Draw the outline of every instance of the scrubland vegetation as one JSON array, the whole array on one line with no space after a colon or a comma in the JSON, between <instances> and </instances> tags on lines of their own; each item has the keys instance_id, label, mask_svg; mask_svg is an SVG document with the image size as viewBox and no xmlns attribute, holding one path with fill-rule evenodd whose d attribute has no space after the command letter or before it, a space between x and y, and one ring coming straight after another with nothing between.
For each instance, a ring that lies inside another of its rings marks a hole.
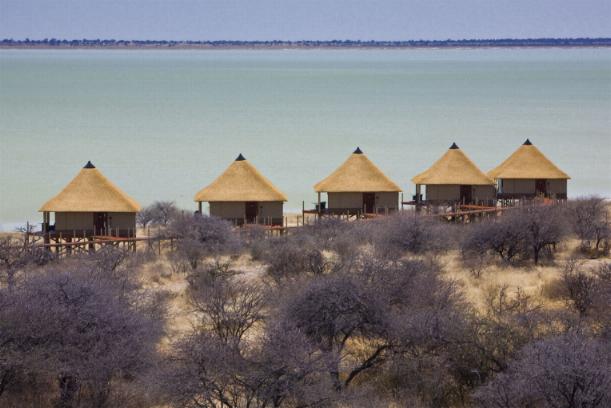
<instances>
[{"instance_id":1,"label":"scrubland vegetation","mask_svg":"<svg viewBox=\"0 0 611 408\"><path fill-rule=\"evenodd\" d=\"M61 259L22 243L18 235L4 237L0 244L0 407L458 407L611 407L611 263L608 259L610 232L604 200L589 198L570 202L564 206L525 207L471 224L453 224L407 212L370 221L344 222L329 218L276 238L255 227L237 232L224 220L182 213L166 202L145 209L139 218L142 225L161 224L160 231L175 240L159 254L144 247L132 254L110 246L91 254Z\"/></svg>"}]
</instances>

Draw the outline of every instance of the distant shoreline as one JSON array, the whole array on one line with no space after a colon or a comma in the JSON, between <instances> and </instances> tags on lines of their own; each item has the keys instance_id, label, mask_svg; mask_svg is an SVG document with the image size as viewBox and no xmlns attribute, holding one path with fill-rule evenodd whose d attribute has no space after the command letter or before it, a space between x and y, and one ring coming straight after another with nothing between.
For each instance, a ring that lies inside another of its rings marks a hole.
<instances>
[{"instance_id":1,"label":"distant shoreline","mask_svg":"<svg viewBox=\"0 0 611 408\"><path fill-rule=\"evenodd\" d=\"M565 39L547 38L538 39L501 39L435 40L382 41L337 40L325 41L184 41L150 40L77 39L69 40L65 39L21 40L5 39L0 41L0 49L131 49L206 50L245 49L249 50L270 49L274 50L295 49L423 49L482 48L588 48L611 47L611 38L569 38Z\"/></svg>"}]
</instances>

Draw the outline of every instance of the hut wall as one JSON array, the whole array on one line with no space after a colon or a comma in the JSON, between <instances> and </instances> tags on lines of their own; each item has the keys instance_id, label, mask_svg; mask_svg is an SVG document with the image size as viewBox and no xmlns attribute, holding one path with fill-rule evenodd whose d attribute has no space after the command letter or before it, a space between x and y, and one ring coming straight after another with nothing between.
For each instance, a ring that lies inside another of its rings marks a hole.
<instances>
[{"instance_id":1,"label":"hut wall","mask_svg":"<svg viewBox=\"0 0 611 408\"><path fill-rule=\"evenodd\" d=\"M535 179L502 179L501 184L501 190L500 188L502 194L517 194L534 195L536 192L535 183Z\"/></svg>"},{"instance_id":2,"label":"hut wall","mask_svg":"<svg viewBox=\"0 0 611 408\"><path fill-rule=\"evenodd\" d=\"M69 231L76 230L80 231L85 230L93 230L93 212L55 212L55 231Z\"/></svg>"},{"instance_id":3,"label":"hut wall","mask_svg":"<svg viewBox=\"0 0 611 408\"><path fill-rule=\"evenodd\" d=\"M496 197L496 191L494 186L490 185L491 186L483 185L474 185L472 188L473 195L473 199L475 202L480 201L485 201L494 200Z\"/></svg>"},{"instance_id":4,"label":"hut wall","mask_svg":"<svg viewBox=\"0 0 611 408\"><path fill-rule=\"evenodd\" d=\"M358 192L342 192L336 193L328 192L328 209L359 209L363 207L363 202L362 193Z\"/></svg>"},{"instance_id":5,"label":"hut wall","mask_svg":"<svg viewBox=\"0 0 611 408\"><path fill-rule=\"evenodd\" d=\"M547 189L548 193L552 196L557 196L557 198L566 198L567 194L567 179L551 179L547 181Z\"/></svg>"},{"instance_id":6,"label":"hut wall","mask_svg":"<svg viewBox=\"0 0 611 408\"><path fill-rule=\"evenodd\" d=\"M241 219L245 217L245 202L210 202L210 215L222 218L229 219Z\"/></svg>"},{"instance_id":7,"label":"hut wall","mask_svg":"<svg viewBox=\"0 0 611 408\"><path fill-rule=\"evenodd\" d=\"M460 199L460 185L426 185L426 200L431 201L456 201Z\"/></svg>"},{"instance_id":8,"label":"hut wall","mask_svg":"<svg viewBox=\"0 0 611 408\"><path fill-rule=\"evenodd\" d=\"M376 195L376 202L375 206L378 211L384 211L384 209L397 210L398 206L399 194L398 192L377 192Z\"/></svg>"},{"instance_id":9,"label":"hut wall","mask_svg":"<svg viewBox=\"0 0 611 408\"><path fill-rule=\"evenodd\" d=\"M283 202L280 201L276 202L259 202L259 217L267 218L269 217L277 219L283 217Z\"/></svg>"},{"instance_id":10,"label":"hut wall","mask_svg":"<svg viewBox=\"0 0 611 408\"><path fill-rule=\"evenodd\" d=\"M136 226L136 213L122 213L114 212L112 213L108 213L109 227L113 229L118 228L122 230L134 230Z\"/></svg>"}]
</instances>

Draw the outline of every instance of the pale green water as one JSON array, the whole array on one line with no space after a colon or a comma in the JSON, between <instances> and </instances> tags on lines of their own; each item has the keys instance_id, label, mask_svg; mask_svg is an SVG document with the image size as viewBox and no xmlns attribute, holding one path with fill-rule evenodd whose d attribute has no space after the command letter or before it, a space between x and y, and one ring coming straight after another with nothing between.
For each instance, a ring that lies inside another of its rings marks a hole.
<instances>
[{"instance_id":1,"label":"pale green water","mask_svg":"<svg viewBox=\"0 0 611 408\"><path fill-rule=\"evenodd\" d=\"M316 200L311 186L337 167L357 145L406 191L406 197L413 192L410 178L427 167L455 141L484 171L496 166L528 137L571 176L569 196L597 193L611 197L611 49L464 49L460 50L374 51L42 51L0 50L0 225L39 220L38 206L55 194L90 160L123 189L144 205L158 199L175 201L181 206L194 209L193 194L216 177L241 152L290 197L285 209L297 209Z\"/></svg>"}]
</instances>

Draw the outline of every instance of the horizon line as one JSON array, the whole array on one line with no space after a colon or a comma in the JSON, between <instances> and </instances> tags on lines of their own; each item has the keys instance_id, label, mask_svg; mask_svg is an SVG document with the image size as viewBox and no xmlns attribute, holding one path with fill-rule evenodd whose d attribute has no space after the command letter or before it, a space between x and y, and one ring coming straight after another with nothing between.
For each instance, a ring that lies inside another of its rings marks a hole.
<instances>
[{"instance_id":1,"label":"horizon line","mask_svg":"<svg viewBox=\"0 0 611 408\"><path fill-rule=\"evenodd\" d=\"M531 41L554 40L611 40L611 35L603 37L587 37L582 36L576 37L504 37L482 38L461 38L427 39L423 38L417 39L389 39L385 40L379 39L353 39L349 38L319 39L238 39L143 39L132 38L130 39L104 38L100 37L94 38L65 38L55 37L33 38L26 37L22 38L5 37L0 40L4 42L9 41L24 42L28 41L33 42L39 42L47 40L66 41L136 41L163 42L244 42L248 43L271 42L361 42L446 42L473 41Z\"/></svg>"}]
</instances>

